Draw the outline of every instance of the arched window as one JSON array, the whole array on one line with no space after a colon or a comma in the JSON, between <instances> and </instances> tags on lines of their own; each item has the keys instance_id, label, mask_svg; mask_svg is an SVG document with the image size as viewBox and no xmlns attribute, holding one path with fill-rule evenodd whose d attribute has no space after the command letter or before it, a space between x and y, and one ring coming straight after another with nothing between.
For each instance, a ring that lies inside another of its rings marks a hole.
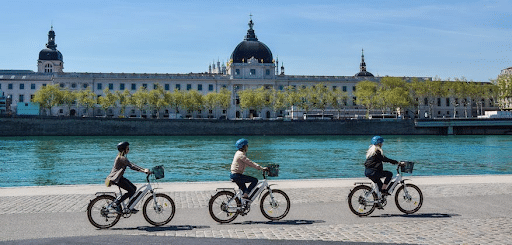
<instances>
[{"instance_id":1,"label":"arched window","mask_svg":"<svg viewBox=\"0 0 512 245\"><path fill-rule=\"evenodd\" d=\"M52 64L46 64L45 66L44 73L51 73L53 72L53 68Z\"/></svg>"}]
</instances>

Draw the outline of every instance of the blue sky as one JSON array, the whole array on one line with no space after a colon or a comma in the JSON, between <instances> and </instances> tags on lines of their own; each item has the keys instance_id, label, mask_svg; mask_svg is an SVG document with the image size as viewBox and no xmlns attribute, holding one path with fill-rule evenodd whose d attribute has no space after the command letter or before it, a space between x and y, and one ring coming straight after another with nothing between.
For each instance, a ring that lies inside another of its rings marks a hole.
<instances>
[{"instance_id":1,"label":"blue sky","mask_svg":"<svg viewBox=\"0 0 512 245\"><path fill-rule=\"evenodd\" d=\"M57 49L64 55L64 72L188 73L193 72L205 72L213 61L227 62L236 45L243 40L248 28L249 15L253 14L254 28L258 39L269 47L274 55L285 67L286 75L328 75L351 76L359 71L360 55L363 47L368 71L380 76L420 76L439 77L443 79L464 77L474 81L488 81L497 77L501 70L512 66L512 1L300 1L195 0L181 1L168 0L124 1L119 0L105 1L72 1L68 0L40 1L3 1L0 22L1 37L0 69L20 69L37 70L38 53L47 44L47 35L52 23L56 34Z\"/></svg>"}]
</instances>

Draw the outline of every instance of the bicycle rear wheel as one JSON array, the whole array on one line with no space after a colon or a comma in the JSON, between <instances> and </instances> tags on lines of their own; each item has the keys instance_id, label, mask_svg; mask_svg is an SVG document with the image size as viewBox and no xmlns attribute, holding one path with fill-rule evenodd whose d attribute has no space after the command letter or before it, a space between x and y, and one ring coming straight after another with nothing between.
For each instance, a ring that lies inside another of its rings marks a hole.
<instances>
[{"instance_id":1,"label":"bicycle rear wheel","mask_svg":"<svg viewBox=\"0 0 512 245\"><path fill-rule=\"evenodd\" d=\"M397 191L395 197L395 202L398 209L402 212L407 214L411 214L417 212L421 208L423 200L423 196L421 191L416 185L410 184L406 184L400 186Z\"/></svg>"},{"instance_id":2,"label":"bicycle rear wheel","mask_svg":"<svg viewBox=\"0 0 512 245\"><path fill-rule=\"evenodd\" d=\"M375 210L378 197L376 193L372 192L372 188L368 186L364 185L359 185L354 188L349 194L348 199L348 204L350 209L353 214L360 216L366 216L371 214Z\"/></svg>"},{"instance_id":3,"label":"bicycle rear wheel","mask_svg":"<svg viewBox=\"0 0 512 245\"><path fill-rule=\"evenodd\" d=\"M216 221L220 223L228 223L234 220L238 215L237 209L241 207L241 202L238 198L234 198L234 193L227 191L221 191L212 196L209 202L209 212L211 217Z\"/></svg>"},{"instance_id":4,"label":"bicycle rear wheel","mask_svg":"<svg viewBox=\"0 0 512 245\"><path fill-rule=\"evenodd\" d=\"M270 195L270 191L264 194L261 199L260 205L260 209L262 213L267 219L272 220L279 220L285 217L288 213L290 209L290 200L286 193L280 190L272 190L272 195Z\"/></svg>"},{"instance_id":5,"label":"bicycle rear wheel","mask_svg":"<svg viewBox=\"0 0 512 245\"><path fill-rule=\"evenodd\" d=\"M164 225L170 222L174 216L175 212L175 206L174 201L167 195L162 193L158 193L154 195L156 196L155 200L151 194L147 200L146 200L143 206L143 215L146 221L151 224L155 226L159 226Z\"/></svg>"},{"instance_id":6,"label":"bicycle rear wheel","mask_svg":"<svg viewBox=\"0 0 512 245\"><path fill-rule=\"evenodd\" d=\"M89 222L94 226L100 229L104 229L109 228L115 225L119 220L122 214L117 213L115 209L111 205L115 198L109 195L101 195L92 200L89 204L87 208L87 214Z\"/></svg>"}]
</instances>

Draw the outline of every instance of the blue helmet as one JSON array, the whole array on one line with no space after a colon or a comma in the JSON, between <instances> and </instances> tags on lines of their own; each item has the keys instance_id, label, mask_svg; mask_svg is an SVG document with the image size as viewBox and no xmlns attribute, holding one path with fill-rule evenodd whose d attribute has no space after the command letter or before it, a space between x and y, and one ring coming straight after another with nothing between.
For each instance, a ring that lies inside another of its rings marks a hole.
<instances>
[{"instance_id":1,"label":"blue helmet","mask_svg":"<svg viewBox=\"0 0 512 245\"><path fill-rule=\"evenodd\" d=\"M236 142L235 147L236 145L237 149L241 149L246 145L248 145L248 140L243 138L241 139L240 139Z\"/></svg>"},{"instance_id":2,"label":"blue helmet","mask_svg":"<svg viewBox=\"0 0 512 245\"><path fill-rule=\"evenodd\" d=\"M384 142L384 141L383 137L379 136L374 136L371 140L371 144L374 145L380 144Z\"/></svg>"}]
</instances>

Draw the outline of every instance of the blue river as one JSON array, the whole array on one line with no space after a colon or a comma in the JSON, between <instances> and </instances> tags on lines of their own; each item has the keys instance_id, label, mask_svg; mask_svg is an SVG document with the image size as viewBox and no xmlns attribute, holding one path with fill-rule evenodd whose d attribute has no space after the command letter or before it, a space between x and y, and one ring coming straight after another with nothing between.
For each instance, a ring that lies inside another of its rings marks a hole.
<instances>
[{"instance_id":1,"label":"blue river","mask_svg":"<svg viewBox=\"0 0 512 245\"><path fill-rule=\"evenodd\" d=\"M234 143L240 137L228 136L201 136L93 137L65 137L8 137L0 138L0 187L59 185L102 184L110 171L117 153L116 144L121 141L129 141L131 149L127 159L138 165L147 168L163 164L166 172L164 182L229 181L229 170L235 150ZM384 153L388 158L415 162L413 175L420 176L453 175L512 174L512 137L507 135L495 136L385 136ZM273 163L281 165L278 179L302 179L363 177L365 153L369 146L371 136L250 136L248 158L262 165ZM128 169L124 175L134 182L144 182L145 175ZM261 177L259 171L251 169L245 173L257 177ZM388 163L385 168L392 171L394 167Z\"/></svg>"}]
</instances>

